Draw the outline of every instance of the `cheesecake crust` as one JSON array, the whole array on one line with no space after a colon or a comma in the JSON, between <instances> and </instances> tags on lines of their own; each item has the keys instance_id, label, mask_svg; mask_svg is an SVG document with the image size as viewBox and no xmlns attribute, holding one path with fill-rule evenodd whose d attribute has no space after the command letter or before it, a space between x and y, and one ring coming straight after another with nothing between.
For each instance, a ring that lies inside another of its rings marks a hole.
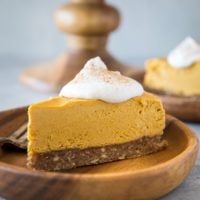
<instances>
[{"instance_id":1,"label":"cheesecake crust","mask_svg":"<svg viewBox=\"0 0 200 200\"><path fill-rule=\"evenodd\" d=\"M35 153L28 156L28 167L34 169L40 170L55 171L60 171L74 168L84 166L93 165L110 162L120 160L139 157L145 155L153 153L161 150L167 147L167 141L162 139L162 136L158 135L157 136L151 137L146 136L136 140L120 144L116 144L98 147L94 147L82 149L75 148L55 151L46 152L42 153Z\"/></svg>"}]
</instances>

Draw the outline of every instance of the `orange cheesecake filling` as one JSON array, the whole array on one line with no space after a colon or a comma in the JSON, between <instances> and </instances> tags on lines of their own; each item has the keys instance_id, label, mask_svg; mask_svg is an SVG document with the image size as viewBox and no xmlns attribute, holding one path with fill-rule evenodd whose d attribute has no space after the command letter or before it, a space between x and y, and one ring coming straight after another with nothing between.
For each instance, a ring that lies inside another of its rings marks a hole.
<instances>
[{"instance_id":1,"label":"orange cheesecake filling","mask_svg":"<svg viewBox=\"0 0 200 200\"><path fill-rule=\"evenodd\" d=\"M165 126L165 113L163 107L159 98L151 94L144 92L142 96L133 98L121 103L109 103L99 100L72 99L63 97L57 97L40 103L34 104L29 107L29 121L28 136L29 144L28 148L29 154L34 153L40 153L54 150L60 150L68 148L84 148L108 145L114 144L118 144L139 139L144 136L150 136L161 135Z\"/></svg>"}]
</instances>

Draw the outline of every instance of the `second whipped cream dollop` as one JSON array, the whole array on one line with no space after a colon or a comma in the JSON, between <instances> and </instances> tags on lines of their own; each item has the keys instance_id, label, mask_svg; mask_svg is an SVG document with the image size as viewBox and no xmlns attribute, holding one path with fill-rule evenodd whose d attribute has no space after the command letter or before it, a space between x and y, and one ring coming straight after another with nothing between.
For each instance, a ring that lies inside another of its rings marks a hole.
<instances>
[{"instance_id":1,"label":"second whipped cream dollop","mask_svg":"<svg viewBox=\"0 0 200 200\"><path fill-rule=\"evenodd\" d=\"M100 58L99 56L95 58L91 59L87 62L82 70L77 74L75 78L63 87L60 93L60 96L68 97L72 98L93 99L99 99L107 102L114 103L119 103L127 100L134 97L143 95L144 90L141 84L134 80L130 78L124 76L120 74L120 72L109 71L106 66Z\"/></svg>"},{"instance_id":2,"label":"second whipped cream dollop","mask_svg":"<svg viewBox=\"0 0 200 200\"><path fill-rule=\"evenodd\" d=\"M182 41L175 49L170 52L167 59L170 64L171 65L175 68L184 68L189 66L195 62L199 60L200 60L200 44L195 41L195 40L190 37L188 37Z\"/></svg>"}]
</instances>

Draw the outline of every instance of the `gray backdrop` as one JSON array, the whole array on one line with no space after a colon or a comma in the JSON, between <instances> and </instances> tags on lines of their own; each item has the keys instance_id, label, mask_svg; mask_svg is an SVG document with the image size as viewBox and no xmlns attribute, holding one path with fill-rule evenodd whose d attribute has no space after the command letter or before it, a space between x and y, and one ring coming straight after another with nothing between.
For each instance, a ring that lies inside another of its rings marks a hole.
<instances>
[{"instance_id":1,"label":"gray backdrop","mask_svg":"<svg viewBox=\"0 0 200 200\"><path fill-rule=\"evenodd\" d=\"M199 29L200 25L200 0L110 0L109 2L118 7L121 12L122 18L121 26L110 38L109 48L117 57L132 63L144 60L145 58L160 55L164 55L181 40L186 36L190 35L196 38L200 38L200 33ZM41 60L56 56L65 49L67 45L63 34L58 31L53 21L53 17L52 16L56 7L62 3L67 2L67 0L0 0L0 58L3 56L16 57L22 59Z\"/></svg>"}]
</instances>

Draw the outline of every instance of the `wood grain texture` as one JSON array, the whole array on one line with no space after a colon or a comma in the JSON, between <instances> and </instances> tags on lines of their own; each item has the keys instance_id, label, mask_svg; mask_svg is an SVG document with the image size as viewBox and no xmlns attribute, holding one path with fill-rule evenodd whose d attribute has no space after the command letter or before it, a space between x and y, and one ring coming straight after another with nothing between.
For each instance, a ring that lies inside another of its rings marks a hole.
<instances>
[{"instance_id":1,"label":"wood grain texture","mask_svg":"<svg viewBox=\"0 0 200 200\"><path fill-rule=\"evenodd\" d=\"M187 176L194 165L199 147L198 146L199 141L193 132L183 123L173 117L167 116L167 126L164 132L165 139L169 142L169 146L163 151L136 159L132 159L110 163L94 166L78 168L60 173L35 171L26 168L26 152L14 150L10 148L4 148L0 156L0 195L8 199L16 199L16 197L23 199L85 199L90 200L95 199L99 200L106 199L124 200L129 199L155 199L160 197L177 187ZM0 113L1 119L8 114L5 112ZM15 112L20 112L17 108ZM26 108L23 113L26 114Z\"/></svg>"},{"instance_id":2,"label":"wood grain texture","mask_svg":"<svg viewBox=\"0 0 200 200\"><path fill-rule=\"evenodd\" d=\"M164 105L166 112L180 119L185 121L196 122L200 122L200 97L178 97L166 95L159 95Z\"/></svg>"},{"instance_id":3,"label":"wood grain texture","mask_svg":"<svg viewBox=\"0 0 200 200\"><path fill-rule=\"evenodd\" d=\"M28 119L27 112L28 107L27 106L19 108L7 110L5 111L1 111L0 114L0 136L3 137L7 137L18 128L26 122L27 122Z\"/></svg>"}]
</instances>

